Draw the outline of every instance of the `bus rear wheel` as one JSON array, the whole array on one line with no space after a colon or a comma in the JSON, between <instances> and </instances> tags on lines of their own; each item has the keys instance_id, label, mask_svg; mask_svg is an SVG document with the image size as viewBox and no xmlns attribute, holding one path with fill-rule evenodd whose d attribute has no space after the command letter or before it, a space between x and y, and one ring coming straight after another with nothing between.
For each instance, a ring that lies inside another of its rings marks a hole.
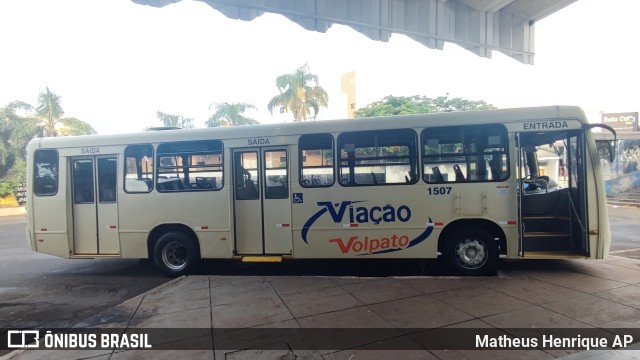
<instances>
[{"instance_id":1,"label":"bus rear wheel","mask_svg":"<svg viewBox=\"0 0 640 360\"><path fill-rule=\"evenodd\" d=\"M467 228L458 230L452 233L446 240L443 248L444 260L448 269L455 274L467 276L484 276L495 275L497 266L498 254L498 248L496 242L490 234L483 230L478 228Z\"/></svg>"},{"instance_id":2,"label":"bus rear wheel","mask_svg":"<svg viewBox=\"0 0 640 360\"><path fill-rule=\"evenodd\" d=\"M164 233L155 244L153 253L154 257L154 261L159 270L168 277L176 277L188 274L194 269L199 259L199 255L198 250L194 242L186 235L180 232L173 232Z\"/></svg>"}]
</instances>

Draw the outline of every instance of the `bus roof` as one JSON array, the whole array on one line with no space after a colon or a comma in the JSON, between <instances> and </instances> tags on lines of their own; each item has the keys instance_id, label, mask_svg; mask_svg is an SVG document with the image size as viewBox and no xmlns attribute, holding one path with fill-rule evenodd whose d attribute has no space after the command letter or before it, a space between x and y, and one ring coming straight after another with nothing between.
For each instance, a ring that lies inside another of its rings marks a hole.
<instances>
[{"instance_id":1,"label":"bus roof","mask_svg":"<svg viewBox=\"0 0 640 360\"><path fill-rule=\"evenodd\" d=\"M152 131L123 134L78 136L32 139L27 148L60 148L84 146L109 145L120 145L188 140L231 139L296 135L310 133L324 133L401 128L422 128L428 126L477 125L493 123L501 123L505 124L536 120L570 119L577 120L581 123L587 123L584 113L579 107L571 106L547 106L541 107L435 113L364 118L287 123L224 127Z\"/></svg>"}]
</instances>

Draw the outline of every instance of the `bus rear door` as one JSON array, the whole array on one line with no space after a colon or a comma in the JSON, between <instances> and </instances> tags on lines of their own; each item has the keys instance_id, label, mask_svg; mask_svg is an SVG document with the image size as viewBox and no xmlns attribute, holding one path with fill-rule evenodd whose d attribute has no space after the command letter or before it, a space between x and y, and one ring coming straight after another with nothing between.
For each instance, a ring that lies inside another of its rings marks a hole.
<instances>
[{"instance_id":1,"label":"bus rear door","mask_svg":"<svg viewBox=\"0 0 640 360\"><path fill-rule=\"evenodd\" d=\"M117 176L117 156L95 156L75 157L71 159L72 167L72 187L74 243L73 248L74 255L115 255L120 253L118 229L116 180Z\"/></svg>"},{"instance_id":2,"label":"bus rear door","mask_svg":"<svg viewBox=\"0 0 640 360\"><path fill-rule=\"evenodd\" d=\"M238 149L233 150L235 240L237 255L276 255L291 254L292 250L291 215L291 207L289 185L289 172L288 151L287 147L264 147L260 148Z\"/></svg>"}]
</instances>

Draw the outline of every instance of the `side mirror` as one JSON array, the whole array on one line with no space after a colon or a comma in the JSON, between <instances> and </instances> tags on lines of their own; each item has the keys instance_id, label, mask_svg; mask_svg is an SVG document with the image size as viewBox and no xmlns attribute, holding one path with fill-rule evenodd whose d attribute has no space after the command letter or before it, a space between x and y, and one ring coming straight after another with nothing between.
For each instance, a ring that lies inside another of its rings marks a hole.
<instances>
[{"instance_id":1,"label":"side mirror","mask_svg":"<svg viewBox=\"0 0 640 360\"><path fill-rule=\"evenodd\" d=\"M592 129L597 127L602 128L610 132L613 136L613 140L597 140L596 143L600 157L601 158L605 158L603 157L607 155L600 152L605 149L609 156L610 163L613 163L616 154L615 149L617 142L617 134L615 130L611 126L604 124L584 124L582 128L588 129Z\"/></svg>"},{"instance_id":2,"label":"side mirror","mask_svg":"<svg viewBox=\"0 0 640 360\"><path fill-rule=\"evenodd\" d=\"M607 140L596 140L596 144L598 152L600 158L609 158L609 163L613 163L615 159L616 151L615 152L616 143L615 141Z\"/></svg>"}]
</instances>

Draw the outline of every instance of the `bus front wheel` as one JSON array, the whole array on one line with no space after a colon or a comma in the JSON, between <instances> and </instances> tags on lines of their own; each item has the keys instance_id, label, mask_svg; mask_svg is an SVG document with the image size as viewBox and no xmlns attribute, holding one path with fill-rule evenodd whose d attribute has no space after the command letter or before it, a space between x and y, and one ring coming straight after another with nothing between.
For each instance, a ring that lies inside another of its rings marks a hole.
<instances>
[{"instance_id":1,"label":"bus front wheel","mask_svg":"<svg viewBox=\"0 0 640 360\"><path fill-rule=\"evenodd\" d=\"M197 248L193 241L186 235L180 232L169 232L164 234L159 238L154 247L154 261L159 270L168 277L176 277L188 274L193 270L199 260L199 256Z\"/></svg>"},{"instance_id":2,"label":"bus front wheel","mask_svg":"<svg viewBox=\"0 0 640 360\"><path fill-rule=\"evenodd\" d=\"M443 251L444 259L448 269L455 274L469 276L482 276L495 275L497 266L498 254L498 248L496 242L490 234L483 230L478 228L465 228L453 232L445 241Z\"/></svg>"}]
</instances>

